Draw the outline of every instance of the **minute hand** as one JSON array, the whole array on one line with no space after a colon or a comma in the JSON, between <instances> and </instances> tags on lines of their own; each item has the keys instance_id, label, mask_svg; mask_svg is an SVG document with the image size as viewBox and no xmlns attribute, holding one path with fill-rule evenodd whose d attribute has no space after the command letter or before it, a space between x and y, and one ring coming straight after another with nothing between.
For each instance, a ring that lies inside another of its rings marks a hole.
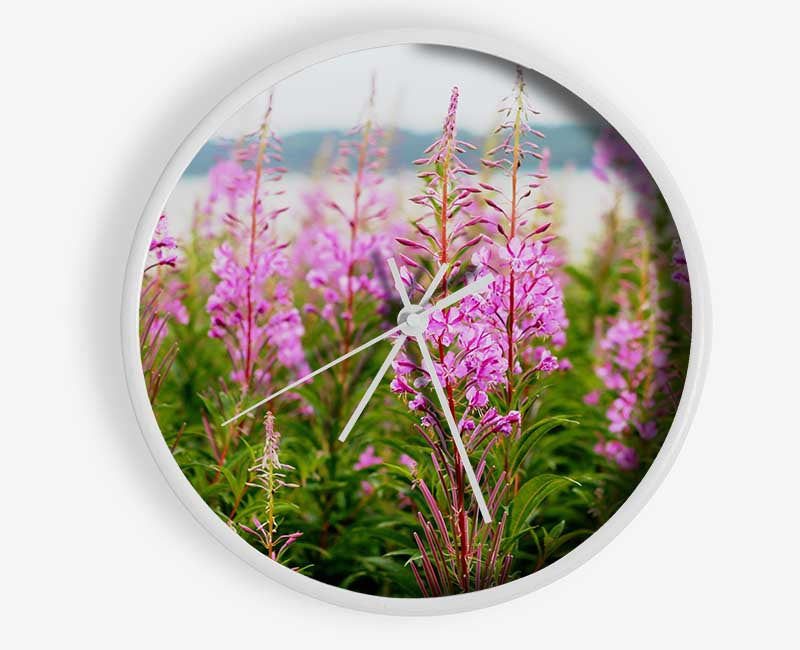
<instances>
[{"instance_id":1,"label":"minute hand","mask_svg":"<svg viewBox=\"0 0 800 650\"><path fill-rule=\"evenodd\" d=\"M414 337L419 346L423 360L423 365L429 376L441 406L444 417L449 428L464 470L481 514L487 524L491 522L492 518L485 501L481 489L460 434L443 387L439 378L433 361L423 336Z\"/></svg>"}]
</instances>

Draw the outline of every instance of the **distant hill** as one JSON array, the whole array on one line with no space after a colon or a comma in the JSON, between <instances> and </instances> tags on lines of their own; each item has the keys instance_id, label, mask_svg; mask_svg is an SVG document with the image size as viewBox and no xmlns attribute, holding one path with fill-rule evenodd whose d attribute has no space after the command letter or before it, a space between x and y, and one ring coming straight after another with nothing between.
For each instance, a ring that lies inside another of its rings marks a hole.
<instances>
[{"instance_id":1,"label":"distant hill","mask_svg":"<svg viewBox=\"0 0 800 650\"><path fill-rule=\"evenodd\" d=\"M536 140L551 150L550 164L554 169L569 164L584 168L590 166L593 150L593 144L601 129L600 125L565 125L549 127L545 131L545 140ZM310 173L324 147L331 151L336 142L347 136L344 132L331 130L300 132L283 137L284 166L291 172ZM434 133L417 133L405 130L396 130L392 135L388 165L389 170L409 168L412 161L421 157L425 148L439 136ZM204 175L217 161L227 158L233 143L223 140L212 140L205 144L192 161L186 171L187 175ZM460 131L459 138L474 144L479 148L477 152L469 152L463 157L468 164L477 168L483 139L468 132Z\"/></svg>"}]
</instances>

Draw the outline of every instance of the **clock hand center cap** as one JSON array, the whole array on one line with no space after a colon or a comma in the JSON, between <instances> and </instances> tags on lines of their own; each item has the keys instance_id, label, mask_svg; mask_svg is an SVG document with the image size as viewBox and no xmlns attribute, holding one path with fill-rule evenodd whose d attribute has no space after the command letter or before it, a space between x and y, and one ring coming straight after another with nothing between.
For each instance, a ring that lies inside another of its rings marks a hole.
<instances>
[{"instance_id":1,"label":"clock hand center cap","mask_svg":"<svg viewBox=\"0 0 800 650\"><path fill-rule=\"evenodd\" d=\"M413 337L422 335L425 331L428 325L429 318L424 312L424 308L419 305L412 305L402 309L398 315L397 321L403 333Z\"/></svg>"}]
</instances>

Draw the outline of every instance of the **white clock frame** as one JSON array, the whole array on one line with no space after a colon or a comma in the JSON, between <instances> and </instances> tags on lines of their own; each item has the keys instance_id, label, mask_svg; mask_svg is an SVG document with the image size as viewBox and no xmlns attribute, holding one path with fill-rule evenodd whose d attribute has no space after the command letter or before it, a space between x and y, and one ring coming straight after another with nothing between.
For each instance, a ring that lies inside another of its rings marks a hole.
<instances>
[{"instance_id":1,"label":"white clock frame","mask_svg":"<svg viewBox=\"0 0 800 650\"><path fill-rule=\"evenodd\" d=\"M287 587L334 604L374 613L405 615L428 615L454 613L495 605L532 592L569 573L600 551L633 519L661 483L678 455L699 400L709 358L711 322L707 275L700 244L685 203L664 163L631 123L593 87L554 64L533 47L478 34L445 30L406 29L367 33L332 41L296 54L267 67L231 92L191 131L168 162L140 218L125 271L121 319L123 358L130 398L145 441L169 485L197 521L223 545L260 572ZM477 592L433 598L394 598L366 595L323 583L277 564L237 535L212 511L181 472L160 431L147 394L141 362L138 331L139 295L148 247L155 226L169 196L194 156L231 115L260 93L289 76L315 64L356 51L402 44L428 44L466 49L509 60L551 78L595 109L626 139L647 166L667 202L682 241L691 280L692 324L690 356L683 394L673 422L658 455L641 482L609 521L571 552L545 568L507 584Z\"/></svg>"}]
</instances>

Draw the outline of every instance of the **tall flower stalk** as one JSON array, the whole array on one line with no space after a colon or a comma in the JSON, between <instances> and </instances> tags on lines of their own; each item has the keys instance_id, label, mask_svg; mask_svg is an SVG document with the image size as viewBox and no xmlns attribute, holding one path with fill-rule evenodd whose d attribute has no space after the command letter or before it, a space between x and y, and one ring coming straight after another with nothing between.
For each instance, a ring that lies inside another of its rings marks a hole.
<instances>
[{"instance_id":1,"label":"tall flower stalk","mask_svg":"<svg viewBox=\"0 0 800 650\"><path fill-rule=\"evenodd\" d=\"M317 186L317 191L304 197L306 219L296 241L297 252L295 259L305 279L303 312L310 316L306 321L324 343L316 349L321 353L315 364L322 365L326 356L333 357L348 353L360 341L374 335L384 325L386 301L388 297L387 284L381 274L391 250L397 224L386 223L395 202L393 194L384 189L383 163L386 157L385 134L375 116L376 86L373 76L363 112L356 125L337 144L332 165L328 169L336 184L332 187ZM318 449L324 450L326 461L320 464L319 471L329 485L335 485L351 466L344 461L347 452L340 450L337 436L348 414L348 398L363 390L357 385L364 377L351 371L350 361L345 361L330 373L323 388L315 387L314 410L307 409L308 420ZM346 533L332 514L337 506L340 494L334 489L317 491L319 534L314 543L324 551ZM363 357L352 363L363 363Z\"/></svg>"},{"instance_id":2,"label":"tall flower stalk","mask_svg":"<svg viewBox=\"0 0 800 650\"><path fill-rule=\"evenodd\" d=\"M669 329L660 306L661 299L656 265L652 259L649 239L644 228L639 226L626 254L630 268L625 276L636 278L636 282L622 281L615 299L619 313L607 320L605 332L599 342L599 355L596 374L604 386L604 391L594 391L585 398L588 404L603 407L608 423L607 431L594 448L597 453L616 463L623 470L632 470L638 466L641 447L636 438L646 441L654 439L660 434L657 415L665 398L671 407L675 407L675 399L671 392L671 372L667 366Z\"/></svg>"},{"instance_id":3,"label":"tall flower stalk","mask_svg":"<svg viewBox=\"0 0 800 650\"><path fill-rule=\"evenodd\" d=\"M417 430L431 448L431 460L438 480L433 492L421 477L416 483L431 519L417 513L424 536L414 535L420 554L421 570L412 562L412 569L422 592L433 596L479 588L506 581L511 556L497 565L497 555L504 528L504 516L497 525L483 523L474 502L467 503L464 467L440 415L440 407L423 389L430 379L419 365L406 356L400 356L395 366L397 375L392 383L393 391L410 396L409 406L422 414ZM414 162L427 168L418 175L426 182L423 193L412 198L412 202L425 207L427 211L413 223L426 242L397 238L416 258L407 255L403 258L407 266L427 269L432 262L434 266L448 265L439 292L445 296L462 264L461 259L482 237L471 230L485 221L482 217L469 214L473 196L482 190L465 179L477 174L460 157L475 146L458 138L456 122L459 94L458 88L453 88L441 136L424 151L426 155ZM432 318L426 333L436 352L436 369L446 393L448 405L462 432L470 436L464 441L469 453L481 454L475 475L488 487L490 512L496 516L505 488L502 474L492 482L489 477L488 454L497 431L510 424L507 419L491 414L480 415L476 410L486 405L485 389L502 375L504 365L496 347L479 327L473 327L464 311L475 307L474 301L464 300L464 304L444 310ZM406 268L405 275L413 291L417 289ZM477 425L474 416L482 418Z\"/></svg>"},{"instance_id":4,"label":"tall flower stalk","mask_svg":"<svg viewBox=\"0 0 800 650\"><path fill-rule=\"evenodd\" d=\"M595 327L597 363L594 370L603 387L589 393L585 398L587 404L604 409L608 425L605 432L599 433L595 451L624 470L637 469L648 442L662 434L660 414L674 408L678 401L671 385L676 376L667 364L671 334L661 303L669 297L660 285L659 276L673 273L667 251L659 250L658 189L643 163L627 142L612 129L607 129L597 139L592 163L594 175L602 181L613 185L617 199L608 219L609 232L601 249L602 268L607 269L614 260L617 264L617 285L611 302L617 313L610 317L596 317ZM620 198L627 190L634 198L635 220L621 223L619 212Z\"/></svg>"},{"instance_id":5,"label":"tall flower stalk","mask_svg":"<svg viewBox=\"0 0 800 650\"><path fill-rule=\"evenodd\" d=\"M429 235L427 230L420 222L416 224L421 233L432 239L433 246L438 248L438 262L440 266L451 262L451 247L456 239L466 227L463 222L455 222L464 206L471 204L471 188L459 187L459 178L476 174L458 156L475 146L457 139L456 117L460 91L454 86L440 138L426 149L427 157L417 160L414 164L423 164L433 168L428 172L423 172L420 176L428 179L426 191L422 197L415 197L412 201L428 206L435 216L438 228L438 235ZM455 493L451 508L456 520L460 581L465 581L468 576L468 562L469 548L465 499L465 475L459 453L453 453L452 478L454 482ZM457 417L452 383L450 373L444 372L443 382L452 416ZM444 366L446 355L443 332L435 340L440 365ZM449 276L453 269L448 269L441 281L442 294L447 296ZM441 317L447 322L451 310L445 310ZM408 241L399 240L407 245Z\"/></svg>"},{"instance_id":6,"label":"tall flower stalk","mask_svg":"<svg viewBox=\"0 0 800 650\"><path fill-rule=\"evenodd\" d=\"M364 274L362 266L366 263L374 267L374 259L382 250L384 258L388 248L388 239L371 234L371 223L386 220L392 202L381 188L384 179L380 172L387 151L383 143L385 133L375 122L375 79L373 75L363 122L351 130L348 137L339 143L337 158L331 171L343 183L349 185L351 200L348 206L329 199L328 204L347 224L347 240L341 243L335 230L325 230L317 244L324 256L337 264L322 265L309 273L310 285L327 288L326 303L331 304L331 298L342 303L341 320L342 351L346 353L351 349L354 339L356 299L360 291L380 299L386 298L385 290L381 282Z\"/></svg>"},{"instance_id":7,"label":"tall flower stalk","mask_svg":"<svg viewBox=\"0 0 800 650\"><path fill-rule=\"evenodd\" d=\"M522 167L528 157L547 163L539 145L533 138L540 139L545 136L531 126L530 121L538 112L531 106L527 96L523 69L517 66L514 89L501 110L503 120L497 129L502 141L488 152L482 163L485 167L502 173L508 183L506 189L482 182L483 189L495 194L485 202L497 215L496 227L501 239L495 255L484 249L475 261L493 269L496 277L492 292L505 333L503 346L507 360L506 405L509 409L519 406L515 394L515 376L523 373L519 348L525 348L532 337L547 339L566 328L562 293L552 271L556 260L546 245L553 239L545 234L551 224L534 222L534 213L550 208L552 201L538 202L538 189L547 177L546 165L531 173L524 173ZM555 358L549 350L542 348L536 352L535 364L538 371L551 371L557 367Z\"/></svg>"},{"instance_id":8,"label":"tall flower stalk","mask_svg":"<svg viewBox=\"0 0 800 650\"><path fill-rule=\"evenodd\" d=\"M177 266L178 258L177 252L178 246L176 239L170 235L166 215L161 215L158 221L150 244L147 265L144 272L143 287L140 297L140 346L142 353L142 364L149 398L151 402L155 400L178 353L178 345L174 341L163 351L162 344L167 334L168 321L172 319L184 325L188 323L189 316L181 298L183 284L172 276Z\"/></svg>"},{"instance_id":9,"label":"tall flower stalk","mask_svg":"<svg viewBox=\"0 0 800 650\"><path fill-rule=\"evenodd\" d=\"M266 208L267 198L284 194L280 189L270 191L266 186L277 184L286 170L281 166L280 141L271 129L272 99L271 94L256 141L236 151L236 165L246 161L251 167L232 176L238 181L232 197L237 199L242 193L241 182L249 182L249 199L245 215L228 211L223 218L230 234L215 250L212 269L219 279L205 307L212 318L208 336L223 341L233 366L230 377L240 386L240 400L253 391L265 392L268 388L277 363L301 373L306 371L307 367L300 341L304 331L298 311L293 307L290 290L284 280L289 274L289 265L284 250L286 246L270 235L270 224L289 208L284 207ZM239 208L239 200L231 202L232 207Z\"/></svg>"},{"instance_id":10,"label":"tall flower stalk","mask_svg":"<svg viewBox=\"0 0 800 650\"><path fill-rule=\"evenodd\" d=\"M490 273L495 277L485 294L463 302L460 308L467 324L481 332L495 360L495 368L502 368L503 376L487 383L474 393L477 405L491 404L519 422L512 435L502 437L497 443L502 450L502 466L515 495L519 488L519 466L512 467L513 448L522 434L523 422L533 403L528 389L540 376L568 366L552 352L564 344L567 321L560 282L555 272L560 257L549 247L555 236L549 234L551 223L535 219L538 213L546 214L553 201L540 200L540 186L546 178L547 159L534 139L545 137L529 123L538 112L529 105L522 68L517 68L516 80L512 92L501 109L502 120L495 133L500 141L487 152L481 162L493 175L478 184L482 191L483 215L494 226L495 236L484 235L470 258L478 276ZM523 165L531 158L540 160L539 168L528 172ZM496 398L502 387L502 401Z\"/></svg>"},{"instance_id":11,"label":"tall flower stalk","mask_svg":"<svg viewBox=\"0 0 800 650\"><path fill-rule=\"evenodd\" d=\"M278 493L281 489L297 487L297 485L286 482L286 472L295 468L281 462L279 456L281 435L275 428L275 420L272 412L268 412L264 418L265 436L263 453L257 465L251 469L256 475L256 482L247 484L260 490L264 493L265 507L265 521L261 522L257 517L253 516L253 527L241 525L243 530L258 537L271 559L280 562L287 549L303 534L299 532L281 535L278 530Z\"/></svg>"}]
</instances>

